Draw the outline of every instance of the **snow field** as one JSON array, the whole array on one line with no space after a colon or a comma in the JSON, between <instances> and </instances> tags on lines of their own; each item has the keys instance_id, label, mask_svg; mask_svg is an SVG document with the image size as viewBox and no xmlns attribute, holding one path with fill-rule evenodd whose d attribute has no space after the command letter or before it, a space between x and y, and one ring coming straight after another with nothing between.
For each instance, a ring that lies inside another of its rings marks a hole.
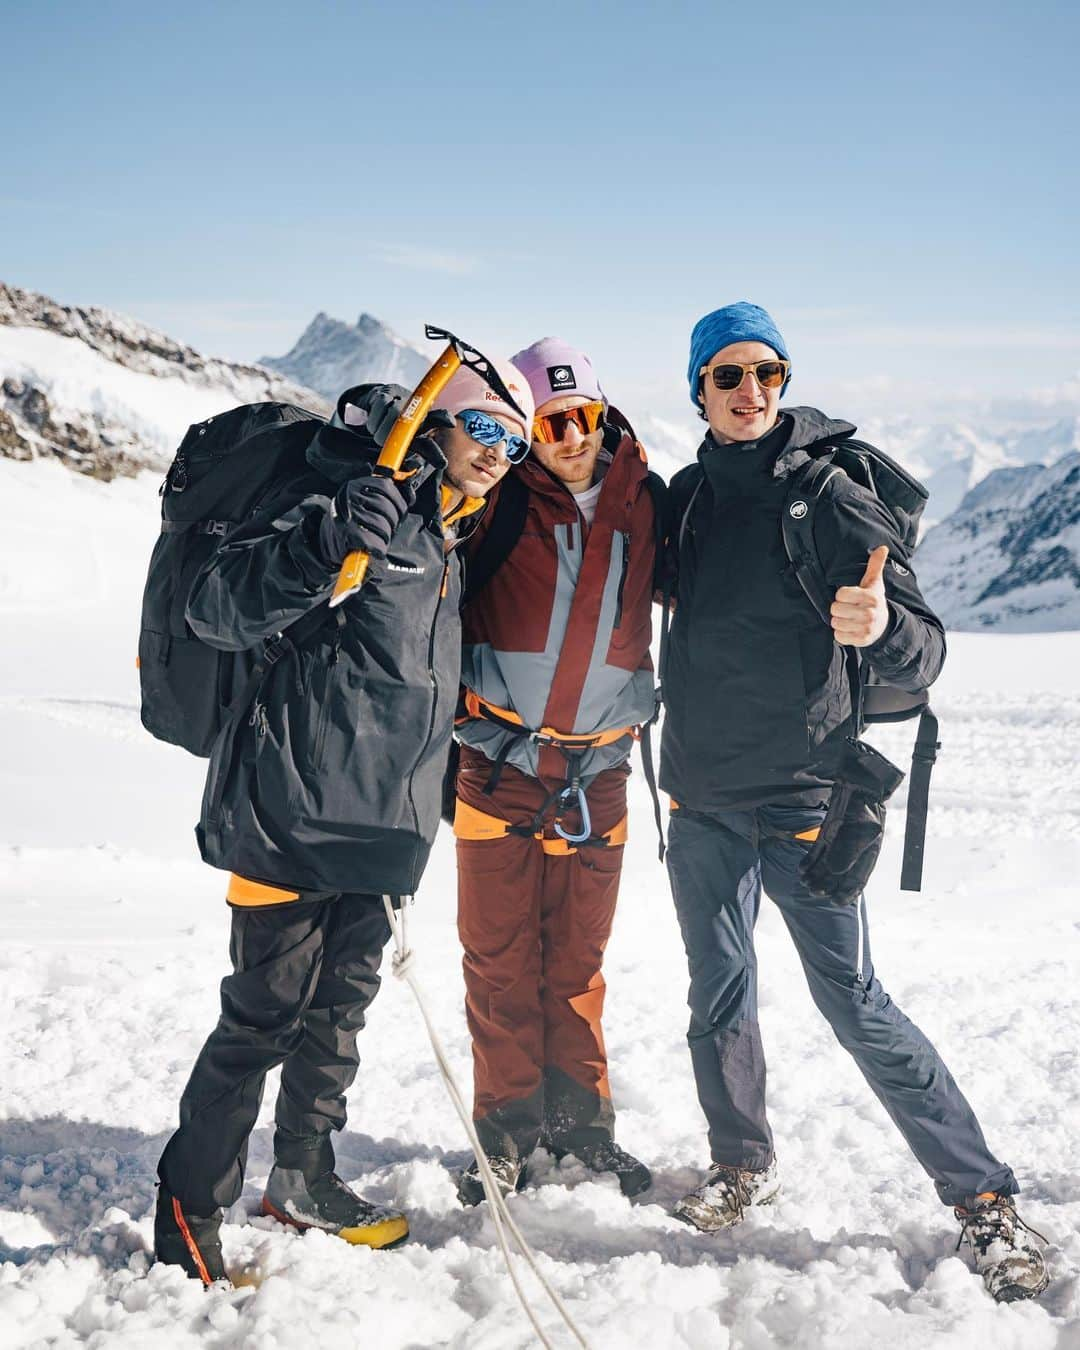
<instances>
[{"instance_id":1,"label":"snow field","mask_svg":"<svg viewBox=\"0 0 1080 1350\"><path fill-rule=\"evenodd\" d=\"M289 1350L299 1346L515 1350L535 1343L503 1269L486 1209L461 1210L448 1171L468 1157L411 996L388 976L361 1038L362 1068L350 1096L350 1129L336 1139L340 1173L351 1183L410 1212L413 1240L395 1253L369 1253L316 1233L299 1236L257 1215L270 1155L275 1074L252 1143L245 1191L224 1229L226 1262L245 1288L207 1294L175 1270L150 1266L155 1167L195 1054L217 1015L217 983L228 967L224 878L199 863L192 834L204 770L201 763L140 731L134 663L140 586L157 524L153 478L99 485L45 464L0 464L0 807L0 1084L0 1349L85 1346L150 1350ZM1077 875L1080 870L1080 793L1076 772L1079 635L957 636L936 704L945 748L935 774L924 892L898 892L902 794L870 896L870 931L877 971L894 998L934 1040L975 1106L992 1147L1021 1177L1020 1214L1047 1236L1054 1283L1039 1304L995 1306L954 1246L958 1228L811 1003L781 920L766 900L759 927L762 1026L770 1068L770 1110L786 1187L778 1203L717 1238L698 1234L670 1218L670 1204L700 1177L708 1155L685 1044L685 963L639 773L633 781L632 828L619 911L607 961L607 1036L620 1142L654 1168L655 1188L633 1204L574 1164L537 1155L534 1184L510 1203L541 1263L595 1350L819 1348L1066 1350L1080 1346L1080 1111ZM458 1078L467 1087L471 1071L456 934L452 840L441 836L410 922L422 984ZM913 731L888 727L874 739L905 768ZM521 1276L557 1345L572 1343L526 1272Z\"/></svg>"}]
</instances>

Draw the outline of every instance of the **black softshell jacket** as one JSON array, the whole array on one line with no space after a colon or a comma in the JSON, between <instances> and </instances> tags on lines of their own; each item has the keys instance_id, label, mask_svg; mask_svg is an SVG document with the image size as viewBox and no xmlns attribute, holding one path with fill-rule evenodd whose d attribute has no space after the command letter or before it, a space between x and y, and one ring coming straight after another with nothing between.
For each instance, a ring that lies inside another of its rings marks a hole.
<instances>
[{"instance_id":1,"label":"black softshell jacket","mask_svg":"<svg viewBox=\"0 0 1080 1350\"><path fill-rule=\"evenodd\" d=\"M856 731L844 653L804 593L784 552L780 515L798 475L820 450L853 434L855 427L809 408L786 409L777 427L758 442L720 446L709 434L698 451L698 461L677 473L671 484L672 518L670 529L677 599L663 680L666 714L662 742L660 784L680 805L704 812L751 808L769 801L813 805L827 798L832 764L846 737ZM885 543L890 549L884 578L891 619L883 637L860 654L886 681L912 691L930 684L940 672L945 654L944 628L922 597L892 516L870 493L839 472L829 479L815 513L815 543L830 587L859 584L871 549Z\"/></svg>"},{"instance_id":2,"label":"black softshell jacket","mask_svg":"<svg viewBox=\"0 0 1080 1350\"><path fill-rule=\"evenodd\" d=\"M364 587L332 612L315 634L268 668L253 701L223 731L213 749L197 837L206 862L256 880L296 891L412 894L420 881L440 817L441 788L459 679L461 565L455 554L445 555L440 509L441 453L429 441L428 459L419 470L416 500L392 538L387 559L371 561ZM201 640L228 651L255 648L328 599L338 572L320 551L319 532L338 486L356 473L357 457L375 455L370 440L333 423L320 429L306 455L312 471L283 486L272 507L229 536L196 580L187 607L187 619Z\"/></svg>"}]
</instances>

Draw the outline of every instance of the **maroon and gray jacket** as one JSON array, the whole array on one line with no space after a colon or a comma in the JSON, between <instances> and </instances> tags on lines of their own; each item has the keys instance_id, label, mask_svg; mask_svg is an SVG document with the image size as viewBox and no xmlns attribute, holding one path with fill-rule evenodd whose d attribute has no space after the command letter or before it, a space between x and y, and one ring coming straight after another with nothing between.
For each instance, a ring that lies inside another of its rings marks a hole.
<instances>
[{"instance_id":1,"label":"maroon and gray jacket","mask_svg":"<svg viewBox=\"0 0 1080 1350\"><path fill-rule=\"evenodd\" d=\"M517 716L527 728L575 735L592 734L646 723L654 713L654 679L650 648L656 528L645 455L627 422L609 408L603 450L611 456L591 526L586 525L569 490L531 457L512 470L529 489L524 527L510 554L463 612L462 684L491 706ZM471 717L455 726L458 738L494 762L502 759L533 776L562 780L567 773L564 755L481 717ZM627 758L634 742L629 733L614 742L587 750L579 762L584 781ZM469 553L477 548L498 509L495 494L469 545Z\"/></svg>"}]
</instances>

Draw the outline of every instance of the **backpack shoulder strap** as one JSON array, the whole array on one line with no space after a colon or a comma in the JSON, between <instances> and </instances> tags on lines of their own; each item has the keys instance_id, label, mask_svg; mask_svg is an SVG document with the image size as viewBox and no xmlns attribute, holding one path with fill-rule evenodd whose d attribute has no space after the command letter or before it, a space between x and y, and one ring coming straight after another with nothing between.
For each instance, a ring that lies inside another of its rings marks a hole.
<instances>
[{"instance_id":1,"label":"backpack shoulder strap","mask_svg":"<svg viewBox=\"0 0 1080 1350\"><path fill-rule=\"evenodd\" d=\"M781 521L783 541L786 553L802 588L824 622L830 624L831 597L822 565L814 541L814 521L816 508L828 480L844 471L832 462L831 453L813 460L792 484L784 504Z\"/></svg>"},{"instance_id":2,"label":"backpack shoulder strap","mask_svg":"<svg viewBox=\"0 0 1080 1350\"><path fill-rule=\"evenodd\" d=\"M654 592L662 590L666 573L665 552L667 540L668 488L662 477L649 469L646 480L646 488L652 500L654 516Z\"/></svg>"},{"instance_id":3,"label":"backpack shoulder strap","mask_svg":"<svg viewBox=\"0 0 1080 1350\"><path fill-rule=\"evenodd\" d=\"M939 724L936 716L927 705L921 714L912 758L908 789L907 816L902 858L901 890L920 891L921 887L928 809L929 790L932 771L941 745L938 739Z\"/></svg>"},{"instance_id":4,"label":"backpack shoulder strap","mask_svg":"<svg viewBox=\"0 0 1080 1350\"><path fill-rule=\"evenodd\" d=\"M509 473L502 482L490 524L476 550L466 561L462 605L466 604L476 598L510 554L521 535L527 515L529 493L526 485L517 474Z\"/></svg>"},{"instance_id":5,"label":"backpack shoulder strap","mask_svg":"<svg viewBox=\"0 0 1080 1350\"><path fill-rule=\"evenodd\" d=\"M831 608L833 597L814 540L814 523L816 509L827 484L835 475L844 473L843 469L832 462L832 452L827 450L824 455L813 460L795 480L786 498L782 513L781 524L784 547L799 583L824 624L831 627ZM857 730L861 733L863 722L863 684L858 649L845 647L845 662Z\"/></svg>"}]
</instances>

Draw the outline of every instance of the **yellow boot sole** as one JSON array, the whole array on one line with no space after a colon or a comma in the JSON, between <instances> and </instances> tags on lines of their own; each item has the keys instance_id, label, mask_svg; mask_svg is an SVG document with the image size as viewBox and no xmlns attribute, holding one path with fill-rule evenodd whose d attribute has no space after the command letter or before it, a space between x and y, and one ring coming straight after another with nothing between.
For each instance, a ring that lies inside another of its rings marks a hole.
<instances>
[{"instance_id":1,"label":"yellow boot sole","mask_svg":"<svg viewBox=\"0 0 1080 1350\"><path fill-rule=\"evenodd\" d=\"M381 1250L401 1245L409 1237L409 1225L404 1215L383 1219L367 1225L344 1228L337 1230L319 1229L343 1240L351 1245L358 1245ZM262 1204L262 1213L302 1232L318 1226L303 1223L282 1212L264 1197Z\"/></svg>"}]
</instances>

